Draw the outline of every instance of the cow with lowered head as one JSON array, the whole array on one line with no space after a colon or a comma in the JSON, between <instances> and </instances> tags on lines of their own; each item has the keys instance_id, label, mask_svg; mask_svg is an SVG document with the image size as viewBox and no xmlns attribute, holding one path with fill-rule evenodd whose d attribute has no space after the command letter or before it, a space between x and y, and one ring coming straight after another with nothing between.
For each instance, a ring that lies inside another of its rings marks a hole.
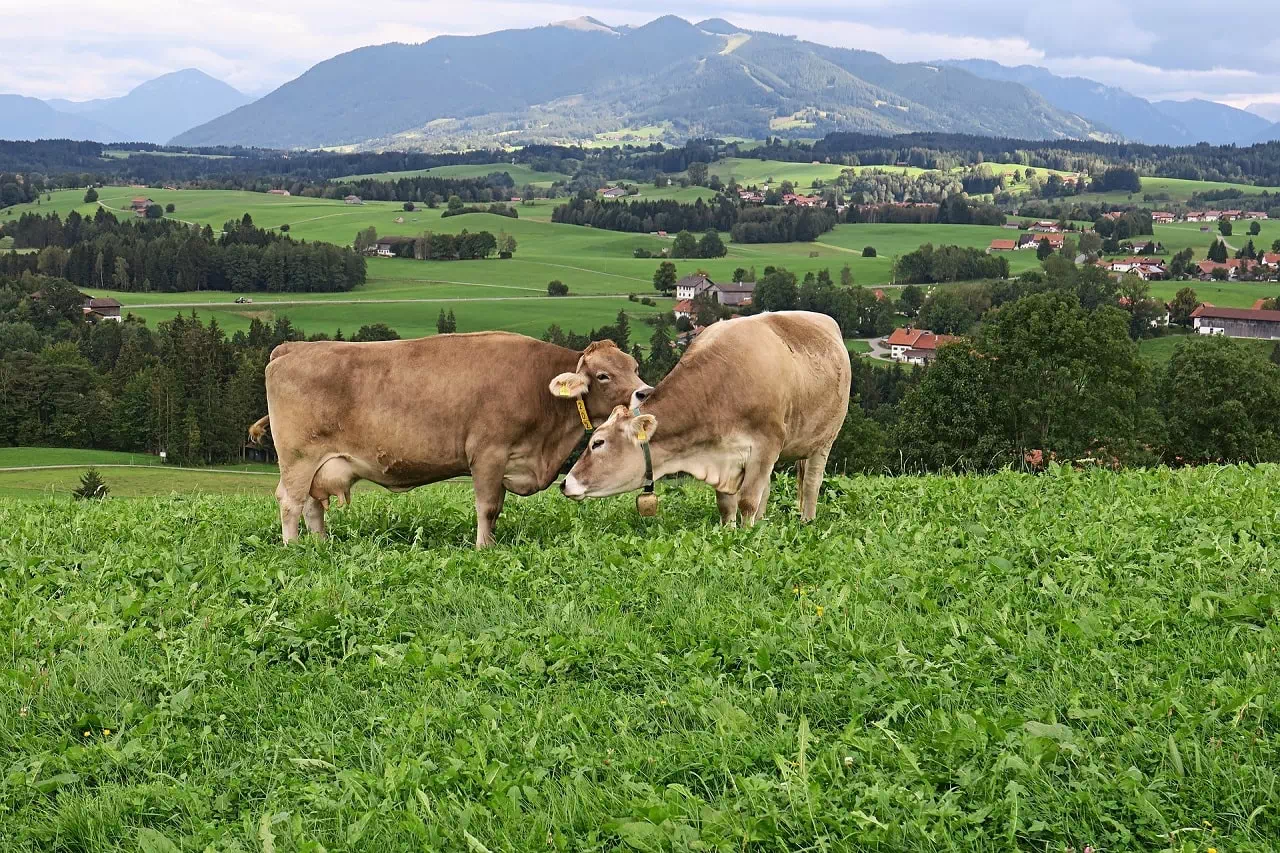
<instances>
[{"instance_id":1,"label":"cow with lowered head","mask_svg":"<svg viewBox=\"0 0 1280 853\"><path fill-rule=\"evenodd\" d=\"M852 367L838 324L828 316L809 312L777 312L715 323L700 334L670 374L633 410L621 405L593 435L587 448L560 487L569 498L605 497L641 488L646 478L644 446L648 447L654 479L681 471L714 486L722 523L734 524L739 516L748 527L764 516L772 470L777 461L796 461L801 520L813 520L827 457L847 415Z\"/></svg>"},{"instance_id":2,"label":"cow with lowered head","mask_svg":"<svg viewBox=\"0 0 1280 853\"><path fill-rule=\"evenodd\" d=\"M379 342L287 342L275 348L265 372L269 415L250 427L250 437L260 441L269 425L279 459L281 478L276 491L285 543L298 538L300 518L312 534L325 535L325 514L331 496L349 503L352 484L365 479L397 492L469 473L473 480L477 517L476 548L493 544L493 528L508 491L527 496L548 487L584 433L578 400L592 421L603 420L614 407L637 402L650 390L638 376L636 361L610 341L596 342L579 352L512 333L490 332Z\"/></svg>"}]
</instances>

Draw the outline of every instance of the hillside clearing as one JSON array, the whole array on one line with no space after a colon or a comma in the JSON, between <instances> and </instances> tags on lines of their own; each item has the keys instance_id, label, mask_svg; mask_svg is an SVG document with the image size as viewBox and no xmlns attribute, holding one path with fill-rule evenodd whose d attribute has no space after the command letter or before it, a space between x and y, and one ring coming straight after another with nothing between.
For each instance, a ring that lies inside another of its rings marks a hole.
<instances>
[{"instance_id":1,"label":"hillside clearing","mask_svg":"<svg viewBox=\"0 0 1280 853\"><path fill-rule=\"evenodd\" d=\"M789 481L779 481L766 523L753 530L720 530L709 489L663 487L663 516L640 520L627 497L575 506L552 494L509 501L493 551L471 551L471 492L446 489L395 497L369 493L334 514L332 540L283 550L270 497L182 497L96 502L0 499L0 624L11 639L6 688L0 692L0 737L10 770L0 790L0 846L15 850L258 849L298 850L723 848L1048 849L1268 850L1280 831L1277 791L1275 584L1279 467L829 481L815 525L797 526Z\"/></svg>"}]
</instances>

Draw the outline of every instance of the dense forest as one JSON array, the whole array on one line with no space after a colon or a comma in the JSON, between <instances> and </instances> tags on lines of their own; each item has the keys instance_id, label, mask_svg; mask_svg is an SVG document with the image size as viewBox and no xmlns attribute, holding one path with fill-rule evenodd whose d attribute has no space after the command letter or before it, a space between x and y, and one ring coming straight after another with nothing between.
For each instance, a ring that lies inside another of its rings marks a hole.
<instances>
[{"instance_id":1,"label":"dense forest","mask_svg":"<svg viewBox=\"0 0 1280 853\"><path fill-rule=\"evenodd\" d=\"M171 292L197 290L230 290L238 292L345 292L366 281L366 259L351 249L324 243L299 242L277 232L255 227L249 215L226 224L218 238L209 226L201 228L170 219L119 220L100 207L92 218L71 211L64 222L56 213L45 216L29 213L5 225L0 232L14 238L16 247L39 249L38 253L0 255L0 274L15 275L31 271L66 279L78 286L137 292Z\"/></svg>"}]
</instances>

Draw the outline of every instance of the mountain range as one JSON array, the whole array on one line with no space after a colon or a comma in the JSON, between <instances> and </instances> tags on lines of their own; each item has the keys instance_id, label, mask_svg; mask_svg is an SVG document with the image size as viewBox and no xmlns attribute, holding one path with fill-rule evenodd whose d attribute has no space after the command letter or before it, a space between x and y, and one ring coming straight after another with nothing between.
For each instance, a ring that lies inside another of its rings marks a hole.
<instances>
[{"instance_id":1,"label":"mountain range","mask_svg":"<svg viewBox=\"0 0 1280 853\"><path fill-rule=\"evenodd\" d=\"M1207 100L1165 101L1151 102L1119 88L1108 86L1086 78L1057 76L1044 68L1028 65L1008 67L989 60L967 59L963 60L943 60L940 64L964 70L987 79L1019 83L1037 92L1057 108L1083 116L1129 140L1152 144L1185 145L1207 142L1214 144L1251 144L1280 138L1280 126L1261 115Z\"/></svg>"},{"instance_id":2,"label":"mountain range","mask_svg":"<svg viewBox=\"0 0 1280 853\"><path fill-rule=\"evenodd\" d=\"M817 137L836 130L886 134L929 131L1034 139L1120 139L1155 144L1251 144L1280 138L1280 105L1261 103L1244 110L1207 100L1149 101L1116 87L1030 65L1012 67L974 58L897 64L871 51L832 47L777 34L745 30L719 18L694 23L668 15L638 27L609 25L589 16L540 27L469 36L441 36L419 44L396 43L364 47L325 60L256 101L196 69L173 72L140 85L122 97L79 102L0 95L0 139L66 137L106 142L141 141L192 145L240 145L279 148L350 147L372 149L412 149L491 145L496 138L527 142L574 142L624 128L640 138L673 141L700 135L759 137L771 134Z\"/></svg>"},{"instance_id":3,"label":"mountain range","mask_svg":"<svg viewBox=\"0 0 1280 853\"><path fill-rule=\"evenodd\" d=\"M65 138L90 139L101 142L139 142L166 143L177 134L248 103L252 98L197 69L190 68L166 74L143 83L120 97L82 101L55 99L45 101L13 95L0 95L0 138L11 139Z\"/></svg>"},{"instance_id":4,"label":"mountain range","mask_svg":"<svg viewBox=\"0 0 1280 853\"><path fill-rule=\"evenodd\" d=\"M898 64L872 52L829 47L785 36L743 30L717 18L695 24L667 15L640 27L610 27L591 17L541 27L465 37L441 36L420 44L392 44L361 48L326 60L257 101L179 135L173 142L186 145L239 144L287 148L369 144L385 147L418 143L443 133L452 136L503 134L549 141L578 138L622 127L659 126L673 135L719 134L760 137L783 129L818 137L834 129L889 133L930 130L1039 139L1106 137L1105 132L1020 84L981 78L961 69L917 63Z\"/></svg>"}]
</instances>

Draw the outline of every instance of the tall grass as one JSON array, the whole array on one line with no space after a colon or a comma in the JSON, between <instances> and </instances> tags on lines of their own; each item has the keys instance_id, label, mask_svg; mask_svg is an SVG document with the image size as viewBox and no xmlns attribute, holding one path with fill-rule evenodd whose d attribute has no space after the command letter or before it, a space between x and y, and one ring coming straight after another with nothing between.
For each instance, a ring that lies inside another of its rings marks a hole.
<instances>
[{"instance_id":1,"label":"tall grass","mask_svg":"<svg viewBox=\"0 0 1280 853\"><path fill-rule=\"evenodd\" d=\"M1280 468L839 480L827 483L816 524L797 524L793 482L777 481L766 523L752 530L720 530L709 489L665 488L660 519L636 518L629 497L575 506L552 494L508 502L494 550L473 552L470 492L451 488L402 496L366 494L331 515L332 540L283 549L269 498L210 497L91 502L0 500L0 623L6 643L0 683L0 849L29 851L606 850L1082 850L1270 851L1280 831L1276 624Z\"/></svg>"}]
</instances>

